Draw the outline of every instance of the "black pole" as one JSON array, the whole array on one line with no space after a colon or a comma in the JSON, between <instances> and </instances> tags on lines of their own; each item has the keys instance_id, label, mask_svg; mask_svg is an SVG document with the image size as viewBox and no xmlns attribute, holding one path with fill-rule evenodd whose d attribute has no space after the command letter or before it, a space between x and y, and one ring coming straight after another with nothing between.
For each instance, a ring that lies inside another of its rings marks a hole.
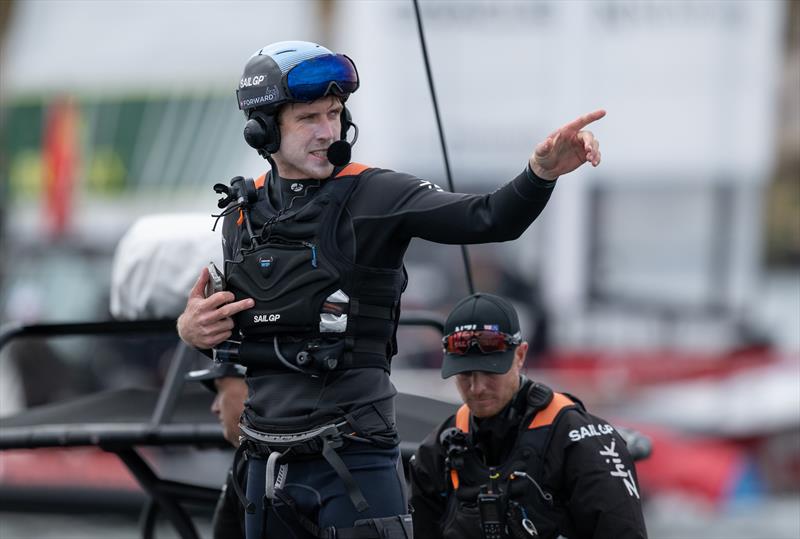
<instances>
[{"instance_id":1,"label":"black pole","mask_svg":"<svg viewBox=\"0 0 800 539\"><path fill-rule=\"evenodd\" d=\"M438 103L434 86L424 34L418 2L417 0L413 0L419 36L426 70L427 78L432 100L444 162L445 170L449 188L451 192L455 192L449 161L445 138L439 111ZM468 289L470 294L474 294L475 292L472 276L471 266L468 251L466 246L462 244L461 249Z\"/></svg>"}]
</instances>

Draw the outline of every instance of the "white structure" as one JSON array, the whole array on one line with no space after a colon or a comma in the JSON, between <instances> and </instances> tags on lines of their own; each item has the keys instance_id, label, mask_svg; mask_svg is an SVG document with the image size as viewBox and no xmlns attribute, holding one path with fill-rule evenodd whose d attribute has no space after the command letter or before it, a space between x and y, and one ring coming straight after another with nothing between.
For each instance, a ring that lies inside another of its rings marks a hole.
<instances>
[{"instance_id":1,"label":"white structure","mask_svg":"<svg viewBox=\"0 0 800 539\"><path fill-rule=\"evenodd\" d=\"M555 127L595 108L606 108L609 115L591 128L602 142L603 164L597 170L585 167L563 179L542 219L518 242L502 247L507 260L526 276L538 275L557 320L558 339L564 344L727 346L731 340L731 321L740 317L761 319L761 192L773 166L776 94L781 56L781 30L786 6L782 2L744 1L610 0L564 1L421 1L423 21L457 188L489 191L521 170L534 145ZM412 4L399 0L315 2L19 2L3 54L2 94L10 99L68 91L100 95L167 94L171 100L198 92L219 94L220 104L206 110L152 112L130 171L147 187L141 198L114 202L109 221L125 216L122 231L136 215L175 208L203 211L214 203L208 185L237 174L259 175L266 166L238 137L243 121L234 107L233 88L248 54L266 43L289 38L319 40L355 59L364 83L350 105L362 133L353 158L367 163L404 170L443 184L443 167ZM800 350L800 292L787 302L783 345ZM655 314L608 307L622 299L657 307ZM9 223L24 232L36 227L22 207ZM702 315L709 307L721 307L723 319ZM698 318L679 318L687 308L702 311ZM679 319L665 328L663 317L674 311ZM151 189L169 194L154 200Z\"/></svg>"}]
</instances>

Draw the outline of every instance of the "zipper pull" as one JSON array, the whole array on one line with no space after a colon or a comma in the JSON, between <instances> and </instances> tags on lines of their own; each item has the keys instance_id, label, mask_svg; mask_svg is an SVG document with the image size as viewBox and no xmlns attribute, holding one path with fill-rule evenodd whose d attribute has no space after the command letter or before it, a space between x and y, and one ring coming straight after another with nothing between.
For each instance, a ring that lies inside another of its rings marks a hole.
<instances>
[{"instance_id":1,"label":"zipper pull","mask_svg":"<svg viewBox=\"0 0 800 539\"><path fill-rule=\"evenodd\" d=\"M317 268L318 266L316 251L316 247L314 244L307 242L302 242L304 246L305 246L311 249L312 255L312 259L311 261L312 267Z\"/></svg>"}]
</instances>

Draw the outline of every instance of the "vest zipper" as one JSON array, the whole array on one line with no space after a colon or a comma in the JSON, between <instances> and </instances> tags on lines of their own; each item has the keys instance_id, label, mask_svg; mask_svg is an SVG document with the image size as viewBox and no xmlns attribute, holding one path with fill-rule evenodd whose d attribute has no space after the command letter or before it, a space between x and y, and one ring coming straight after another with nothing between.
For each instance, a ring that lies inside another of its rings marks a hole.
<instances>
[{"instance_id":1,"label":"vest zipper","mask_svg":"<svg viewBox=\"0 0 800 539\"><path fill-rule=\"evenodd\" d=\"M312 256L312 260L311 261L312 267L317 268L318 266L316 251L316 247L314 244L307 242L303 241L302 244L307 247L311 249Z\"/></svg>"}]
</instances>

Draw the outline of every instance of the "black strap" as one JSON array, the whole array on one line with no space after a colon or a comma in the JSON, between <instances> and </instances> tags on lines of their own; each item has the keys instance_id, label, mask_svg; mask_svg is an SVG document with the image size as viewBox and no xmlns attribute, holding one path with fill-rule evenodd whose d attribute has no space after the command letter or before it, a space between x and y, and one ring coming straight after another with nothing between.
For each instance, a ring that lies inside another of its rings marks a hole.
<instances>
[{"instance_id":1,"label":"black strap","mask_svg":"<svg viewBox=\"0 0 800 539\"><path fill-rule=\"evenodd\" d=\"M337 528L335 532L335 539L379 539L385 536L381 535L381 531L368 527L362 526L355 528Z\"/></svg>"},{"instance_id":2,"label":"black strap","mask_svg":"<svg viewBox=\"0 0 800 539\"><path fill-rule=\"evenodd\" d=\"M281 489L275 490L275 496L285 505L291 510L296 520L309 534L320 539L379 539L382 537L377 530L362 526L349 528L341 528L327 527L323 529L304 515L297 507L296 503L292 497Z\"/></svg>"},{"instance_id":3,"label":"black strap","mask_svg":"<svg viewBox=\"0 0 800 539\"><path fill-rule=\"evenodd\" d=\"M292 512L296 520L313 536L321 538L327 537L321 530L319 526L304 515L297 507L296 503L292 497L283 491L283 489L275 489L275 497L287 506ZM266 514L264 519L266 521Z\"/></svg>"},{"instance_id":4,"label":"black strap","mask_svg":"<svg viewBox=\"0 0 800 539\"><path fill-rule=\"evenodd\" d=\"M335 450L329 437L324 437L323 441L322 456L334 470L344 483L348 494L354 506L358 512L362 512L366 510L370 507L348 469L338 454Z\"/></svg>"},{"instance_id":5,"label":"black strap","mask_svg":"<svg viewBox=\"0 0 800 539\"><path fill-rule=\"evenodd\" d=\"M390 364L387 354L387 342L382 340L354 337L344 337L345 353L332 370L344 370L354 368L381 368L388 371ZM266 342L247 340L240 345L238 363L247 367L254 371L259 369L284 370L289 370L277 356L274 342ZM279 342L279 346L284 356L290 363L295 364L297 353L305 349L305 343L283 343ZM314 353L313 349L308 353Z\"/></svg>"},{"instance_id":6,"label":"black strap","mask_svg":"<svg viewBox=\"0 0 800 539\"><path fill-rule=\"evenodd\" d=\"M353 368L381 368L390 373L390 362L388 358L388 345L386 341L348 336L345 339L345 351L337 366L337 370L341 370Z\"/></svg>"},{"instance_id":7,"label":"black strap","mask_svg":"<svg viewBox=\"0 0 800 539\"><path fill-rule=\"evenodd\" d=\"M238 477L238 469L239 463L245 451L245 443L242 443L236 450L230 472L232 474L231 483L234 489L236 495L245 510L249 514L255 514L255 504L247 499L246 495L242 490Z\"/></svg>"},{"instance_id":8,"label":"black strap","mask_svg":"<svg viewBox=\"0 0 800 539\"><path fill-rule=\"evenodd\" d=\"M351 296L350 301L348 314L355 317L363 317L374 318L392 321L395 321L395 310L394 306L387 306L373 305L361 302L358 298L352 298Z\"/></svg>"}]
</instances>

